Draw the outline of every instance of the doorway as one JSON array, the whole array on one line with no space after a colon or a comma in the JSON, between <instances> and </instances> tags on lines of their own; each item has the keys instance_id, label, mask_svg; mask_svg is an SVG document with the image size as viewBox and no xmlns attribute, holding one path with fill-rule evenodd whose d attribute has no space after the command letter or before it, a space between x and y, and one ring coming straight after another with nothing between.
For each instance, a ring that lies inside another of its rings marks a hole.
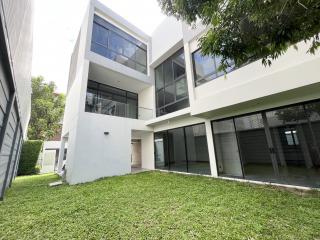
<instances>
[{"instance_id":1,"label":"doorway","mask_svg":"<svg viewBox=\"0 0 320 240\"><path fill-rule=\"evenodd\" d=\"M142 167L141 154L141 140L139 139L132 139L131 142L131 168L134 169L138 169Z\"/></svg>"},{"instance_id":2,"label":"doorway","mask_svg":"<svg viewBox=\"0 0 320 240\"><path fill-rule=\"evenodd\" d=\"M217 166L219 175L231 175L235 177L242 177L246 179L315 187L320 187L320 102L314 102L303 104L264 111L212 122L217 160Z\"/></svg>"}]
</instances>

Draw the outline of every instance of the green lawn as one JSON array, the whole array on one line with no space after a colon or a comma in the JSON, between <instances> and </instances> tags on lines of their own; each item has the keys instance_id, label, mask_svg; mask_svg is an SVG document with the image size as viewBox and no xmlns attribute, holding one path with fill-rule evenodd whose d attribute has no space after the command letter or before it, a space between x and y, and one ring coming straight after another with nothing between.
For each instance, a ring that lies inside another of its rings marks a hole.
<instances>
[{"instance_id":1,"label":"green lawn","mask_svg":"<svg viewBox=\"0 0 320 240\"><path fill-rule=\"evenodd\" d=\"M11 188L6 193L4 202L0 203L0 239L176 239L314 239L320 239L320 192L305 193L295 192L263 186L245 184L198 176L192 176L155 172L147 172L139 174L108 178L91 183L73 186L48 187L48 183L59 179L53 175L18 177Z\"/></svg>"}]
</instances>

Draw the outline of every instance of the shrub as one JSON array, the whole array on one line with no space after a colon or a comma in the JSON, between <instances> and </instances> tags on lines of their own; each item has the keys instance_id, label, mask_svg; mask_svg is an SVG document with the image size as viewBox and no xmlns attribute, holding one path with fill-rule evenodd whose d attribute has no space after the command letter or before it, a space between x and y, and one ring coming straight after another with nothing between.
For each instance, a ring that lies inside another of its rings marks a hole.
<instances>
[{"instance_id":1,"label":"shrub","mask_svg":"<svg viewBox=\"0 0 320 240\"><path fill-rule=\"evenodd\" d=\"M43 142L44 141L38 140L27 140L29 141L25 141L22 147L22 149L19 166L18 169L18 175L29 175L36 174L39 172L36 167L37 162L42 148Z\"/></svg>"}]
</instances>

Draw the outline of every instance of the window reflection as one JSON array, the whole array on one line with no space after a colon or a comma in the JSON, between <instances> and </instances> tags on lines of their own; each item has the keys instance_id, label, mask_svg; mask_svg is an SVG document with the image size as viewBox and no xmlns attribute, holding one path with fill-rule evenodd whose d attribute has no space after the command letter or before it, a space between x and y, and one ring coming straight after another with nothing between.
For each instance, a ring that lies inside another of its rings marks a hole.
<instances>
[{"instance_id":1,"label":"window reflection","mask_svg":"<svg viewBox=\"0 0 320 240\"><path fill-rule=\"evenodd\" d=\"M156 102L157 109L156 110L157 116L159 116L179 110L189 106L188 92L187 87L187 83L185 73L185 64L184 53L183 49L181 49L163 63L158 66L155 70L155 80L157 101Z\"/></svg>"},{"instance_id":2,"label":"window reflection","mask_svg":"<svg viewBox=\"0 0 320 240\"><path fill-rule=\"evenodd\" d=\"M100 17L96 15L94 17L92 36L91 50L107 58L122 64L128 67L136 70L145 74L147 73L147 46L123 31L116 27L112 25Z\"/></svg>"}]
</instances>

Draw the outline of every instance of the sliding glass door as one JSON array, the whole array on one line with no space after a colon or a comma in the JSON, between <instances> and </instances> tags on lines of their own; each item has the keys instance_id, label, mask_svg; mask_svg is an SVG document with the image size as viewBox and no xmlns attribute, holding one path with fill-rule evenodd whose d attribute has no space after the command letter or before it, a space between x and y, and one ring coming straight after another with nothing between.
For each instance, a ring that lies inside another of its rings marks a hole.
<instances>
[{"instance_id":1,"label":"sliding glass door","mask_svg":"<svg viewBox=\"0 0 320 240\"><path fill-rule=\"evenodd\" d=\"M155 169L163 169L180 172L185 172L210 175L211 174L207 141L205 128L205 124L198 124L196 125L188 126L155 133L155 138L154 142L155 150Z\"/></svg>"},{"instance_id":2,"label":"sliding glass door","mask_svg":"<svg viewBox=\"0 0 320 240\"><path fill-rule=\"evenodd\" d=\"M214 135L215 150L217 161L217 168L219 175L224 176L239 177L243 178L243 173L240 158L238 145L237 138L235 130L234 121L232 118L227 120L217 121L212 122L212 126Z\"/></svg>"},{"instance_id":3,"label":"sliding glass door","mask_svg":"<svg viewBox=\"0 0 320 240\"><path fill-rule=\"evenodd\" d=\"M302 104L293 106L280 108L218 121L213 121L212 123L217 161L218 173L223 176L243 177L247 179L267 181L288 184L316 187L320 187L320 109L320 102L314 102L312 103Z\"/></svg>"}]
</instances>

